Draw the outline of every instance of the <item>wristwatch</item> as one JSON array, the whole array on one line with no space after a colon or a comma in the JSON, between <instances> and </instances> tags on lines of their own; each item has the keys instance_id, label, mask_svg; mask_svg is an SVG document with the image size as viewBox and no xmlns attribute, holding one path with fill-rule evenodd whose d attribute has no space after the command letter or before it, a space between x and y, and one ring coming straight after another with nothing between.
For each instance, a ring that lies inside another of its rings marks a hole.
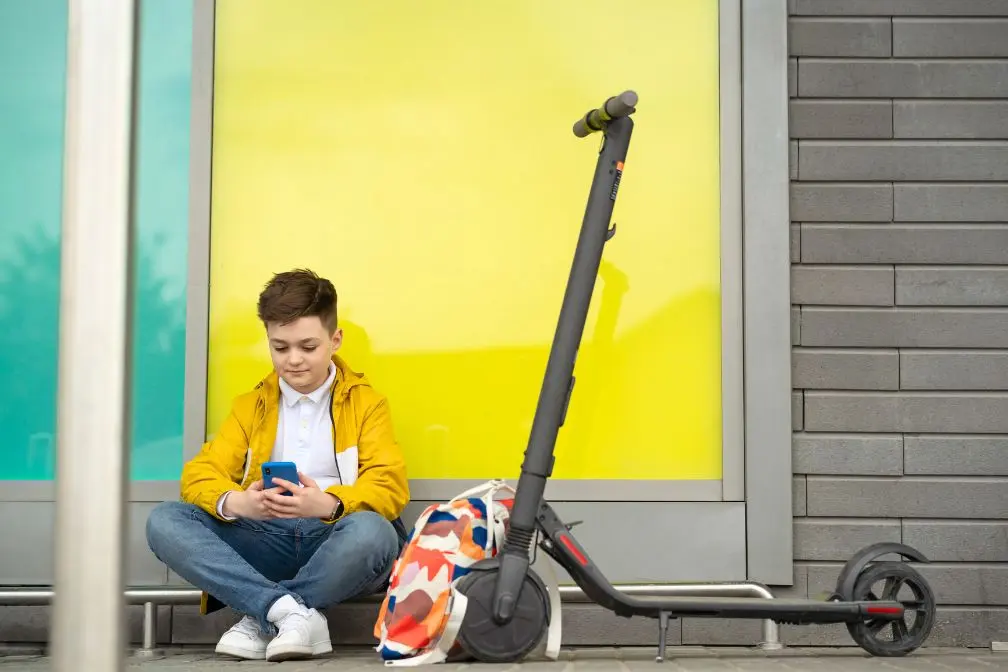
<instances>
[{"instance_id":1,"label":"wristwatch","mask_svg":"<svg viewBox=\"0 0 1008 672\"><path fill-rule=\"evenodd\" d=\"M342 501L339 497L336 497L337 503L332 512L326 520L332 522L338 519L342 514L344 509L344 505Z\"/></svg>"}]
</instances>

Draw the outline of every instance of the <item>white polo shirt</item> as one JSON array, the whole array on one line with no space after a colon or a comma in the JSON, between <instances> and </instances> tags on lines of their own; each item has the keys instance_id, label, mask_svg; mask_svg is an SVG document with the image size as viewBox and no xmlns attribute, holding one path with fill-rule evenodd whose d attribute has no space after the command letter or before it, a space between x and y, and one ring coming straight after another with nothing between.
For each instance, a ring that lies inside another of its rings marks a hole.
<instances>
[{"instance_id":1,"label":"white polo shirt","mask_svg":"<svg viewBox=\"0 0 1008 672\"><path fill-rule=\"evenodd\" d=\"M356 474L341 476L337 465L333 440L333 428L330 413L332 394L331 386L336 376L336 364L330 363L329 374L325 382L312 392L304 394L295 390L281 378L279 382L281 393L277 431L270 460L295 462L299 471L314 479L322 490L336 484L355 481ZM217 514L228 520L236 520L223 515L223 505L230 491L223 494L217 505Z\"/></svg>"},{"instance_id":2,"label":"white polo shirt","mask_svg":"<svg viewBox=\"0 0 1008 672\"><path fill-rule=\"evenodd\" d=\"M297 392L284 380L280 378L281 400L277 432L272 453L272 461L293 461L300 471L315 480L322 490L342 482L337 466L333 441L333 420L330 414L332 394L331 387L336 375L336 366L330 363L329 376L320 387L308 394Z\"/></svg>"}]
</instances>

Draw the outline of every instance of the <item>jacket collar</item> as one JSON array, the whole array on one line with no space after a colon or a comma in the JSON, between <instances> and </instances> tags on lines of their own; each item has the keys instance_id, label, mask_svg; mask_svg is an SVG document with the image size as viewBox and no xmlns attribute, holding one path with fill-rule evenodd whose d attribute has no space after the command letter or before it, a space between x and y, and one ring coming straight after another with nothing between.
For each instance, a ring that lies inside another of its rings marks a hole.
<instances>
[{"instance_id":1,"label":"jacket collar","mask_svg":"<svg viewBox=\"0 0 1008 672\"><path fill-rule=\"evenodd\" d=\"M329 372L327 378L317 389L307 394L297 391L284 380L279 378L279 386L281 393L282 400L287 407L293 407L297 402L303 398L307 398L314 404L319 404L332 390L335 381L337 368L332 361L329 366Z\"/></svg>"},{"instance_id":2,"label":"jacket collar","mask_svg":"<svg viewBox=\"0 0 1008 672\"><path fill-rule=\"evenodd\" d=\"M364 374L354 371L345 360L335 353L332 358L333 365L330 370L329 385L316 390L312 395L318 394L320 399L328 390L332 390L332 401L334 405L341 402L352 388L360 385L369 386L369 382ZM262 400L267 408L274 405L278 405L281 395L280 378L274 368L256 386ZM295 399L300 398L299 394Z\"/></svg>"}]
</instances>

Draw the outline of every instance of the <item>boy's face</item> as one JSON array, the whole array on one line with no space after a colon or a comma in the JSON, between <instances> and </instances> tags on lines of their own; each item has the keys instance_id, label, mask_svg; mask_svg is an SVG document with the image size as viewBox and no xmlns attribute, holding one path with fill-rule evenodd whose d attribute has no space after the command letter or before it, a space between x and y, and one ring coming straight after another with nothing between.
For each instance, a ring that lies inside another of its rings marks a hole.
<instances>
[{"instance_id":1,"label":"boy's face","mask_svg":"<svg viewBox=\"0 0 1008 672\"><path fill-rule=\"evenodd\" d=\"M325 382L332 355L340 346L342 338L342 330L338 329L331 335L318 317L302 317L293 322L283 325L275 323L268 324L266 328L272 362L279 376L297 391L306 394L312 392Z\"/></svg>"}]
</instances>

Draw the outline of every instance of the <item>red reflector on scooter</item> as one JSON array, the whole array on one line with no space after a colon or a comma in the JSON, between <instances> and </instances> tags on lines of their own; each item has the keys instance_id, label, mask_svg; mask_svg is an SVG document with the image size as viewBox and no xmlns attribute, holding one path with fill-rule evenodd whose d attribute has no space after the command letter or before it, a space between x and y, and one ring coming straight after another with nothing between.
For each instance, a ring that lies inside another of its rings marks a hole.
<instances>
[{"instance_id":1,"label":"red reflector on scooter","mask_svg":"<svg viewBox=\"0 0 1008 672\"><path fill-rule=\"evenodd\" d=\"M870 606L866 608L866 612L870 614L899 614L903 612L903 608L896 607Z\"/></svg>"},{"instance_id":2,"label":"red reflector on scooter","mask_svg":"<svg viewBox=\"0 0 1008 672\"><path fill-rule=\"evenodd\" d=\"M561 542L565 547L577 560L582 566L587 566L587 560L566 534L560 534L559 538Z\"/></svg>"}]
</instances>

